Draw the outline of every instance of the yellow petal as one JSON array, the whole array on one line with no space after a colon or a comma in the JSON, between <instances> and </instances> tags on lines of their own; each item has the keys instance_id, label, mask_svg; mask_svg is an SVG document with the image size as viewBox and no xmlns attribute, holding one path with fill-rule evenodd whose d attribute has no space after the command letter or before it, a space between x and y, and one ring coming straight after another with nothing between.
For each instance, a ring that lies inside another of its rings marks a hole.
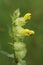
<instances>
[{"instance_id":1,"label":"yellow petal","mask_svg":"<svg viewBox=\"0 0 43 65\"><path fill-rule=\"evenodd\" d=\"M36 33L32 30L26 29L23 29L21 32L22 35L27 36L31 36L29 35Z\"/></svg>"},{"instance_id":2,"label":"yellow petal","mask_svg":"<svg viewBox=\"0 0 43 65\"><path fill-rule=\"evenodd\" d=\"M25 21L26 20L30 20L31 18L31 13L26 13L24 16Z\"/></svg>"}]
</instances>

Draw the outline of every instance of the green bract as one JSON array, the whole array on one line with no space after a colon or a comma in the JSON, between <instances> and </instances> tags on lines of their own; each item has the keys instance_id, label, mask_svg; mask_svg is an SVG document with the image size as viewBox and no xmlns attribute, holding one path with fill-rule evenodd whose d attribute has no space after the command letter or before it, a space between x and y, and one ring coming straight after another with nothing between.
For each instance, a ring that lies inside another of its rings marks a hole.
<instances>
[{"instance_id":1,"label":"green bract","mask_svg":"<svg viewBox=\"0 0 43 65\"><path fill-rule=\"evenodd\" d=\"M18 18L15 20L15 25L20 26L26 25L24 24L26 23L24 18L22 17Z\"/></svg>"},{"instance_id":2,"label":"green bract","mask_svg":"<svg viewBox=\"0 0 43 65\"><path fill-rule=\"evenodd\" d=\"M20 10L18 9L15 11L14 12L12 16L11 15L12 21L13 25L14 24L16 19L20 16Z\"/></svg>"},{"instance_id":3,"label":"green bract","mask_svg":"<svg viewBox=\"0 0 43 65\"><path fill-rule=\"evenodd\" d=\"M26 55L27 50L26 49L19 51L15 51L16 58L20 60L21 59L23 59Z\"/></svg>"},{"instance_id":4,"label":"green bract","mask_svg":"<svg viewBox=\"0 0 43 65\"><path fill-rule=\"evenodd\" d=\"M26 61L22 60L20 60L17 65L26 65Z\"/></svg>"},{"instance_id":5,"label":"green bract","mask_svg":"<svg viewBox=\"0 0 43 65\"><path fill-rule=\"evenodd\" d=\"M26 45L22 42L15 42L14 45L14 50L19 51L25 50L26 49Z\"/></svg>"}]
</instances>

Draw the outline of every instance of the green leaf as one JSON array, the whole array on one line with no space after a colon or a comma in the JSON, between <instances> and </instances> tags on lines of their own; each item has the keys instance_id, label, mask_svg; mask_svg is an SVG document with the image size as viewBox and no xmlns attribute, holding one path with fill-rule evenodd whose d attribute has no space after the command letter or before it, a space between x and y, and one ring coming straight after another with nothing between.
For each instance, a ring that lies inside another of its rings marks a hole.
<instances>
[{"instance_id":1,"label":"green leaf","mask_svg":"<svg viewBox=\"0 0 43 65\"><path fill-rule=\"evenodd\" d=\"M14 54L9 54L8 52L1 50L0 49L0 53L8 57L13 58L14 58Z\"/></svg>"}]
</instances>

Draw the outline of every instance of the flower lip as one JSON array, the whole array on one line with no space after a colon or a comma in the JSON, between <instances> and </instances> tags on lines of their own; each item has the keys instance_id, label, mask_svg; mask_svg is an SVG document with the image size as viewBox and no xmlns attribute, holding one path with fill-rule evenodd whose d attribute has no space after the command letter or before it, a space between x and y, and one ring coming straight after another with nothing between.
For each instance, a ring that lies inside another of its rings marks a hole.
<instances>
[{"instance_id":1,"label":"flower lip","mask_svg":"<svg viewBox=\"0 0 43 65\"><path fill-rule=\"evenodd\" d=\"M26 13L24 16L25 21L26 20L30 20L31 18L31 13Z\"/></svg>"},{"instance_id":2,"label":"flower lip","mask_svg":"<svg viewBox=\"0 0 43 65\"><path fill-rule=\"evenodd\" d=\"M33 30L25 29L24 28L21 32L21 34L25 36L29 36L35 33Z\"/></svg>"}]
</instances>

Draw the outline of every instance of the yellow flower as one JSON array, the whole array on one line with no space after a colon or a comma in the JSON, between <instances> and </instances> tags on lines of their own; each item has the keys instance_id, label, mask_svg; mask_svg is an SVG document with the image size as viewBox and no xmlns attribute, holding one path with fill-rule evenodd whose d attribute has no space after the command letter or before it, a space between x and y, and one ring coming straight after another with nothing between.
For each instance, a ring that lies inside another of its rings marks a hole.
<instances>
[{"instance_id":1,"label":"yellow flower","mask_svg":"<svg viewBox=\"0 0 43 65\"><path fill-rule=\"evenodd\" d=\"M21 32L21 34L25 36L29 36L35 33L33 30L25 29L24 28Z\"/></svg>"},{"instance_id":2,"label":"yellow flower","mask_svg":"<svg viewBox=\"0 0 43 65\"><path fill-rule=\"evenodd\" d=\"M29 19L30 21L31 17L31 13L28 13L24 15L24 19L27 20Z\"/></svg>"}]
</instances>

